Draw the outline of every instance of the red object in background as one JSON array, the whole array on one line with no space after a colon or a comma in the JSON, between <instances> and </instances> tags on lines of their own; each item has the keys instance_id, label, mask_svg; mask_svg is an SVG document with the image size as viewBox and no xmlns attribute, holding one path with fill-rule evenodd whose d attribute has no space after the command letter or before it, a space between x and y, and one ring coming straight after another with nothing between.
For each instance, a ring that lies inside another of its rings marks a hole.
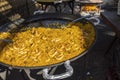
<instances>
[{"instance_id":1,"label":"red object in background","mask_svg":"<svg viewBox=\"0 0 120 80\"><path fill-rule=\"evenodd\" d=\"M113 67L109 68L109 71L108 71L106 80L120 80L118 73L115 67Z\"/></svg>"}]
</instances>

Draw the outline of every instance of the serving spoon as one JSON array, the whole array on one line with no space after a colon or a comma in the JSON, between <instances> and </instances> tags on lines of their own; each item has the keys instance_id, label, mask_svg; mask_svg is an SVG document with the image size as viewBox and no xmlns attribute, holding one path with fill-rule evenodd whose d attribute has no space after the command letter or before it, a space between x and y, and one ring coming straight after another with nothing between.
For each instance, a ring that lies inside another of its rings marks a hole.
<instances>
[{"instance_id":1,"label":"serving spoon","mask_svg":"<svg viewBox=\"0 0 120 80\"><path fill-rule=\"evenodd\" d=\"M86 15L88 16L83 16L73 20L69 23L67 23L67 27L71 27L73 25L75 25L73 24L84 19L92 17L92 15Z\"/></svg>"},{"instance_id":2,"label":"serving spoon","mask_svg":"<svg viewBox=\"0 0 120 80\"><path fill-rule=\"evenodd\" d=\"M86 23L81 20L85 19L89 19L88 20L93 17L94 17L94 14L90 14L90 15L83 16L73 20L64 24L60 24L59 22L57 23L50 24L48 25L44 24L42 25L47 26L53 28L58 28L69 27L69 28L73 25L75 25L73 24L79 21L81 21L81 23L85 24L83 23Z\"/></svg>"},{"instance_id":3,"label":"serving spoon","mask_svg":"<svg viewBox=\"0 0 120 80\"><path fill-rule=\"evenodd\" d=\"M91 15L86 15L88 16L83 16L73 20L71 23L77 22L84 19L91 17L93 16Z\"/></svg>"}]
</instances>

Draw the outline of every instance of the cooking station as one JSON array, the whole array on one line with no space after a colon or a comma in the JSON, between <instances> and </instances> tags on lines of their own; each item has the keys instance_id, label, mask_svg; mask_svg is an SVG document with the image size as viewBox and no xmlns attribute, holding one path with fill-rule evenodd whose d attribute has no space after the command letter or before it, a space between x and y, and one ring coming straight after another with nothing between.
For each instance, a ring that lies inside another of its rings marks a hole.
<instances>
[{"instance_id":1,"label":"cooking station","mask_svg":"<svg viewBox=\"0 0 120 80\"><path fill-rule=\"evenodd\" d=\"M91 14L89 13L94 13L94 15L100 15L101 9L101 4L104 2L101 0L94 0L96 1L92 0L80 0L78 1L77 1L80 7L80 14L83 16ZM89 7L90 7L93 6L93 9L90 10ZM88 8L88 9L87 10L87 8Z\"/></svg>"},{"instance_id":2,"label":"cooking station","mask_svg":"<svg viewBox=\"0 0 120 80\"><path fill-rule=\"evenodd\" d=\"M100 19L101 21L99 25L95 26L97 31L97 39L95 44L85 55L74 61L70 64L73 68L74 73L69 77L62 80L106 80L106 78L108 75L108 70L109 66L110 66L105 57L105 53L109 50L112 45L111 44L114 40L115 39L115 35L113 31L108 27L111 25L107 25L104 21ZM45 80L42 75L43 75L43 70L38 68L36 69L18 69L10 67L5 67L7 66L0 65L0 80ZM59 66L51 67L49 71L49 74L52 75L60 74L66 72L66 67L63 65L70 63L68 62L65 63ZM25 20L26 19L21 19L17 21L12 23L8 23L0 27L0 30L4 30L3 31L7 30L11 28L10 25L13 24L19 25L19 24ZM69 15L61 14L61 16L57 16L57 18L63 16L63 18L67 19L71 19L70 17L66 17ZM37 17L33 20L35 20L39 18L38 15L34 15ZM64 24L64 21L60 23ZM41 15L40 18L43 18ZM31 21L29 18L28 21ZM47 16L50 17L50 16L51 15ZM77 16L80 17L80 16L81 15ZM50 21L46 22L49 23L49 22Z\"/></svg>"},{"instance_id":3,"label":"cooking station","mask_svg":"<svg viewBox=\"0 0 120 80\"><path fill-rule=\"evenodd\" d=\"M56 12L62 12L62 9L61 4L65 5L64 6L65 8L67 4L70 8L72 12L73 15L74 4L74 0L34 0L38 3L41 4L42 8L42 10L46 11L46 10L48 6L53 6L55 8Z\"/></svg>"}]
</instances>

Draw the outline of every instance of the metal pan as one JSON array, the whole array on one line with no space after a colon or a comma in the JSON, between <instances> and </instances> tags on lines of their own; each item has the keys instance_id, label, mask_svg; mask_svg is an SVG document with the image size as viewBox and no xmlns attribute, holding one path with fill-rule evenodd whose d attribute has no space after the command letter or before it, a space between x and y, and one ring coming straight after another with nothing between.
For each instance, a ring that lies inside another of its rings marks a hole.
<instances>
[{"instance_id":1,"label":"metal pan","mask_svg":"<svg viewBox=\"0 0 120 80\"><path fill-rule=\"evenodd\" d=\"M69 60L55 64L43 66L31 67L25 67L17 66L13 66L6 64L0 62L0 64L1 64L8 67L20 69L41 69L39 68L43 69L43 77L46 79L51 79L49 80L53 79L51 80L55 79L53 80L58 79L63 79L68 77L72 75L73 73L73 69L71 65L70 66L70 62L72 62L81 57L91 50L95 43L96 43L97 31L95 28L95 26L97 26L99 23L100 22L99 19L98 19L94 17L89 17L91 18L87 18L84 20L79 21L82 22L87 22L85 21L90 22L93 26L95 30L95 34L96 33L95 39L92 44L89 48L90 49L88 49L81 54L77 56L72 58ZM61 22L60 23L65 25L67 23L73 21L73 20L78 18L78 16L65 14L59 14L47 13L45 14L35 15L31 17L25 21L21 24L19 25L26 26L30 26L28 27L32 26L39 27L41 25L43 25L47 27L47 24L52 23L53 21L53 23L57 21L57 22ZM66 68L66 72L58 75L50 75L48 74L49 70L49 68L56 66L62 65L63 64L64 64ZM92 20L91 19L95 19L97 21L93 22L90 21Z\"/></svg>"}]
</instances>

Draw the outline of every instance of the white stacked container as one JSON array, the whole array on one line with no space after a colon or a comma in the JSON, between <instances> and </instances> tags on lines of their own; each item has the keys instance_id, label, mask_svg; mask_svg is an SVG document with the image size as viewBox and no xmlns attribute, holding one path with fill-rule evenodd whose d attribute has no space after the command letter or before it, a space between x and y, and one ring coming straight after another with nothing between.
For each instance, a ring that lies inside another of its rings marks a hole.
<instances>
[{"instance_id":1,"label":"white stacked container","mask_svg":"<svg viewBox=\"0 0 120 80\"><path fill-rule=\"evenodd\" d=\"M118 5L117 15L119 15L120 17L120 0L119 0Z\"/></svg>"}]
</instances>

